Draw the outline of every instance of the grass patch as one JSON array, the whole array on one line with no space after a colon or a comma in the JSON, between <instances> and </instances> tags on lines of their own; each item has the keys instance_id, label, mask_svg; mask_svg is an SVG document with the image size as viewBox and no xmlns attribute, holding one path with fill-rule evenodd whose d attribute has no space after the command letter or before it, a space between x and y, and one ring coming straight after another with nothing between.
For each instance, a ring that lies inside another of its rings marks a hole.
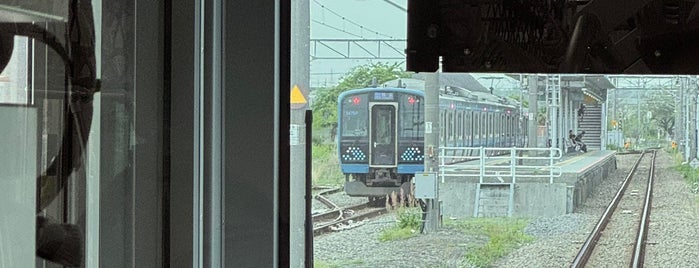
<instances>
[{"instance_id":1,"label":"grass patch","mask_svg":"<svg viewBox=\"0 0 699 268\"><path fill-rule=\"evenodd\" d=\"M419 230L408 228L399 228L398 226L383 230L382 231L379 237L379 241L383 242L399 240L408 239L408 238L416 236Z\"/></svg>"},{"instance_id":2,"label":"grass patch","mask_svg":"<svg viewBox=\"0 0 699 268\"><path fill-rule=\"evenodd\" d=\"M314 260L313 264L314 268L336 268L350 266L356 266L363 265L365 261L359 260L351 260L334 263L330 263L320 260Z\"/></svg>"},{"instance_id":3,"label":"grass patch","mask_svg":"<svg viewBox=\"0 0 699 268\"><path fill-rule=\"evenodd\" d=\"M678 153L674 155L674 159L675 163L674 169L678 171L684 178L690 186L691 191L694 193L699 193L699 170L693 168L688 164L682 164L683 159L682 155Z\"/></svg>"},{"instance_id":4,"label":"grass patch","mask_svg":"<svg viewBox=\"0 0 699 268\"><path fill-rule=\"evenodd\" d=\"M342 174L337 156L336 146L333 144L314 144L312 146L312 186L341 186L344 181L344 175Z\"/></svg>"},{"instance_id":5,"label":"grass patch","mask_svg":"<svg viewBox=\"0 0 699 268\"><path fill-rule=\"evenodd\" d=\"M524 229L528 223L528 219L500 218L472 218L472 219L457 221L447 221L444 223L458 228L466 234L483 235L487 237L488 241L485 245L478 247L469 249L465 257L467 261L476 267L488 267L496 260L502 257L526 243L533 241L533 237L524 233Z\"/></svg>"},{"instance_id":6,"label":"grass patch","mask_svg":"<svg viewBox=\"0 0 699 268\"><path fill-rule=\"evenodd\" d=\"M378 240L384 242L390 241L406 239L417 235L420 229L422 221L422 212L420 208L412 207L400 207L396 212L397 219L397 223L394 227L382 230Z\"/></svg>"}]
</instances>

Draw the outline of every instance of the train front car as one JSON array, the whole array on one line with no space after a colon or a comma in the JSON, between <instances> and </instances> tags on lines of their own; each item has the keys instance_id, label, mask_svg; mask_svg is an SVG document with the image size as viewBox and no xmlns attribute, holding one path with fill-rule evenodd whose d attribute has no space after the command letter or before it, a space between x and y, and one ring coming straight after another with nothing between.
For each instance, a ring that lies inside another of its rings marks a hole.
<instances>
[{"instance_id":1,"label":"train front car","mask_svg":"<svg viewBox=\"0 0 699 268\"><path fill-rule=\"evenodd\" d=\"M347 91L341 94L338 99L338 155L342 172L346 175L345 192L351 196L381 197L394 192L399 193L402 187L406 195L410 190L410 180L416 172L422 172L424 168L423 142L424 136L424 111L423 92L418 90L395 88L367 88Z\"/></svg>"}]
</instances>

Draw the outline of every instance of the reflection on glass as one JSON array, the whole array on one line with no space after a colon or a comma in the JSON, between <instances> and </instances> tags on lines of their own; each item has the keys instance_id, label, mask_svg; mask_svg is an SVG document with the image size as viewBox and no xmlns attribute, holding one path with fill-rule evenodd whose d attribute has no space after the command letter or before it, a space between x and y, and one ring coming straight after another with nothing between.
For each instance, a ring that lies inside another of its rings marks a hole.
<instances>
[{"instance_id":1,"label":"reflection on glass","mask_svg":"<svg viewBox=\"0 0 699 268\"><path fill-rule=\"evenodd\" d=\"M6 67L0 74L0 104L32 104L33 100L31 99L30 82L29 58L30 56L30 43L27 37L15 36L14 41L12 55Z\"/></svg>"},{"instance_id":2,"label":"reflection on glass","mask_svg":"<svg viewBox=\"0 0 699 268\"><path fill-rule=\"evenodd\" d=\"M376 127L377 128L375 141L381 145L386 145L391 143L392 111L388 110L379 110L376 114L376 118L377 122Z\"/></svg>"},{"instance_id":3,"label":"reflection on glass","mask_svg":"<svg viewBox=\"0 0 699 268\"><path fill-rule=\"evenodd\" d=\"M37 151L36 128L31 125L36 123L37 113L36 108L26 107L14 107L0 106L0 153L0 182L0 216L0 257L0 267L32 267L34 260L34 251L35 232L33 225L35 218L34 210L35 204L35 190L36 162L31 160L37 158Z\"/></svg>"}]
</instances>

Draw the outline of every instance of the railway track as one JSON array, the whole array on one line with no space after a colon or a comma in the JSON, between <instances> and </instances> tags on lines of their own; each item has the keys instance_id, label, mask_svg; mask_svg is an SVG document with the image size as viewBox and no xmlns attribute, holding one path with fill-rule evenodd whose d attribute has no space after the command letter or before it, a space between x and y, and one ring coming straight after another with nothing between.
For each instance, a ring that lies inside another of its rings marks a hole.
<instances>
[{"instance_id":1,"label":"railway track","mask_svg":"<svg viewBox=\"0 0 699 268\"><path fill-rule=\"evenodd\" d=\"M325 234L330 232L353 228L364 223L364 221L386 213L387 212L386 208L379 208L371 205L377 204L374 202L368 202L360 204L341 207L335 204L324 195L336 192L333 190L328 191L324 191L314 196L314 198L324 204L330 210L313 215L313 230L314 236Z\"/></svg>"},{"instance_id":2,"label":"railway track","mask_svg":"<svg viewBox=\"0 0 699 268\"><path fill-rule=\"evenodd\" d=\"M614 197L603 213L600 219L580 249L571 266L572 267L643 267L646 240L652 203L654 170L656 150L640 153L639 158L631 169ZM647 155L652 157L643 159ZM621 210L616 209L620 206Z\"/></svg>"}]
</instances>

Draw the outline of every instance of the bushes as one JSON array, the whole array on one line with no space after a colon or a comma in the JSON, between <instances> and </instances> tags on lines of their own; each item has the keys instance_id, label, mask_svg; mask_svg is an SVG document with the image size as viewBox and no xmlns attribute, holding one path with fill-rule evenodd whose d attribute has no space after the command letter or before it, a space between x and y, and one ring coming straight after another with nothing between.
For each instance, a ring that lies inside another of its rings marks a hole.
<instances>
[{"instance_id":1,"label":"bushes","mask_svg":"<svg viewBox=\"0 0 699 268\"><path fill-rule=\"evenodd\" d=\"M312 147L312 171L313 185L334 186L338 186L342 184L344 180L344 176L341 172L338 159L337 158L336 146L333 144L316 144L314 143Z\"/></svg>"}]
</instances>

